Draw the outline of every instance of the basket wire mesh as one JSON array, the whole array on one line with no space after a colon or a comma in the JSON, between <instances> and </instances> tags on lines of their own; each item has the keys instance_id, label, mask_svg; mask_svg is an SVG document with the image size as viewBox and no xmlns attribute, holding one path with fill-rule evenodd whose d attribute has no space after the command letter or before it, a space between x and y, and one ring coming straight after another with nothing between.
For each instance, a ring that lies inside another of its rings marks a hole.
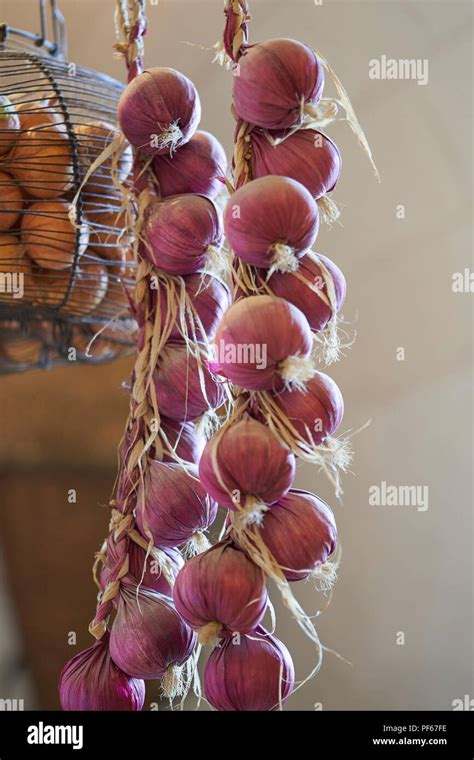
<instances>
[{"instance_id":1,"label":"basket wire mesh","mask_svg":"<svg viewBox=\"0 0 474 760\"><path fill-rule=\"evenodd\" d=\"M0 40L0 374L76 361L98 363L132 351L135 324L129 313L127 293L132 291L135 264L130 253L130 237L124 226L120 193L112 181L110 160L99 166L81 189L86 172L116 134L117 103L124 86L110 77L63 61L64 41L45 44L42 18L42 35L32 35L16 30L13 36L3 24ZM131 168L131 153L127 149L118 163L118 177L125 185ZM68 214L71 202L79 191L76 212L76 227L72 226ZM90 351L86 353L87 344L100 331Z\"/></svg>"}]
</instances>

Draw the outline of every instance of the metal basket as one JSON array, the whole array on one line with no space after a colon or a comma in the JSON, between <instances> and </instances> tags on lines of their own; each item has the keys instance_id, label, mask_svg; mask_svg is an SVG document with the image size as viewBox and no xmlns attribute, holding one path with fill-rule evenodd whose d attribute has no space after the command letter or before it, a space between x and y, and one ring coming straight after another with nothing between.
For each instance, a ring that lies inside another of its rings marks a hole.
<instances>
[{"instance_id":1,"label":"metal basket","mask_svg":"<svg viewBox=\"0 0 474 760\"><path fill-rule=\"evenodd\" d=\"M36 35L4 25L0 26L0 95L7 98L0 122L0 373L14 372L72 362L100 363L131 351L135 324L129 313L127 292L131 292L135 265L129 252L130 239L124 226L120 194L112 180L110 159L98 167L81 189L87 170L114 136L118 100L124 86L107 76L66 62L64 26L55 2L51 0L54 43L45 40L45 0L40 0L41 35ZM115 177L126 184L131 164L131 153L121 158ZM78 194L75 228L69 221L70 202ZM88 352L87 347L91 339L102 330Z\"/></svg>"}]
</instances>

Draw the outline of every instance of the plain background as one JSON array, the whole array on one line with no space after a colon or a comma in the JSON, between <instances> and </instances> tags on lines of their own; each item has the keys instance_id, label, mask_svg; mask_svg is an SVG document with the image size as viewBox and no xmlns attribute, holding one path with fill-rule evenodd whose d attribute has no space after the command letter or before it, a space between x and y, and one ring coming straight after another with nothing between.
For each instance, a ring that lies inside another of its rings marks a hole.
<instances>
[{"instance_id":1,"label":"plain background","mask_svg":"<svg viewBox=\"0 0 474 760\"><path fill-rule=\"evenodd\" d=\"M342 208L342 224L321 231L316 249L341 265L349 285L344 314L358 338L342 362L328 370L343 389L347 409L341 430L357 428L371 418L373 424L354 439L356 455L352 474L345 477L343 506L336 503L326 479L309 466L300 466L297 485L315 491L334 506L343 548L343 560L331 605L317 623L322 642L351 662L350 666L327 653L321 673L295 695L286 708L312 710L317 702L325 709L451 709L453 700L474 694L472 678L472 293L452 293L452 275L472 266L472 4L455 0L369 1L255 0L252 4L251 42L286 35L313 45L327 57L346 86L369 139L383 181L379 184L347 124L337 123L328 130L342 151L344 168L334 196ZM131 365L126 360L107 368L61 369L45 375L0 378L0 454L2 469L53 467L53 479L73 464L106 471L112 482L116 443L125 417L126 401L119 384ZM233 124L229 111L231 75L212 62L211 48L222 31L222 0L161 0L158 6L149 5L146 64L173 66L191 77L199 89L203 106L202 126L220 138L230 156ZM122 62L113 59L113 0L61 0L60 5L68 23L70 60L124 79ZM429 486L429 509L423 513L411 507L370 507L369 488L384 481L389 484ZM429 82L369 80L368 61L379 57L429 59ZM291 649L300 679L312 668L313 648L280 608L277 633ZM37 4L32 0L0 0L0 18L16 26L36 30ZM10 616L0 610L4 648L22 646L22 619L15 621L15 603L10 601ZM299 595L306 609L315 611L326 599L302 583ZM68 538L65 534L59 560L67 574ZM28 705L44 706L35 699L38 684L32 683ZM88 535L91 556L102 536ZM66 617L73 600L65 593L62 603ZM405 206L405 220L395 217L398 204ZM89 583L86 556L81 584ZM24 529L32 529L36 504L31 504L31 522ZM8 508L8 490L2 489L3 507ZM405 350L405 361L397 361L397 349ZM405 645L397 645L398 633L404 633ZM53 626L51 636L66 636ZM23 681L17 694L27 694ZM105 479L103 501L109 497ZM6 688L0 679L0 698Z\"/></svg>"}]
</instances>

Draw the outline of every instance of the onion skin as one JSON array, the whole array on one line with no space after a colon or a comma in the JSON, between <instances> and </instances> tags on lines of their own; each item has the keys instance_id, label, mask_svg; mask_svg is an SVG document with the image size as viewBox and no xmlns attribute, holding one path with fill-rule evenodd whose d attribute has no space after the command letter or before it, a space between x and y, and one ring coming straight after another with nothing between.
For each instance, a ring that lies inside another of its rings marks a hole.
<instances>
[{"instance_id":1,"label":"onion skin","mask_svg":"<svg viewBox=\"0 0 474 760\"><path fill-rule=\"evenodd\" d=\"M289 272L285 273L275 272L266 281L266 271L262 270L260 274L262 282L266 282L273 295L285 299L294 305L305 315L312 330L317 332L325 328L327 324L334 315L332 310L312 288L299 280L298 276L304 277L310 284L317 287L327 296L326 284L320 268L317 263L308 256L304 256L299 262L297 273ZM325 256L317 253L317 259L321 261L328 271L332 278L336 297L336 314L341 309L346 297L346 283L343 273L335 263ZM321 289L316 283L324 283Z\"/></svg>"},{"instance_id":2,"label":"onion skin","mask_svg":"<svg viewBox=\"0 0 474 760\"><path fill-rule=\"evenodd\" d=\"M241 508L245 508L249 497L256 497L259 502L270 505L287 493L293 484L295 473L295 456L278 441L268 427L253 419L247 417L230 426L221 434L217 433L205 446L199 465L199 473L200 481L206 490L220 505L232 510L238 509L231 496L238 491ZM214 457L218 467L218 473L215 472ZM227 489L220 484L219 475Z\"/></svg>"},{"instance_id":3,"label":"onion skin","mask_svg":"<svg viewBox=\"0 0 474 760\"><path fill-rule=\"evenodd\" d=\"M22 218L22 239L28 254L36 264L48 269L61 270L69 268L73 263L76 250L76 231L70 222L68 214L69 206L67 202L59 200L60 201L39 201L32 204ZM79 237L78 255L84 253L87 247L89 239L89 227L83 223Z\"/></svg>"},{"instance_id":4,"label":"onion skin","mask_svg":"<svg viewBox=\"0 0 474 760\"><path fill-rule=\"evenodd\" d=\"M109 653L109 634L107 633L91 647L81 652L71 659L64 667L61 674L59 684L60 701L62 709L66 711L140 711L143 707L145 696L145 685L143 680L129 677L118 668L112 660Z\"/></svg>"},{"instance_id":5,"label":"onion skin","mask_svg":"<svg viewBox=\"0 0 474 760\"><path fill-rule=\"evenodd\" d=\"M316 105L320 100L324 85L324 71L315 54L308 46L294 40L281 38L270 40L246 47L238 63L238 73L233 80L233 99L236 112L241 119L257 126L267 129L281 129L300 124L302 120L301 103Z\"/></svg>"},{"instance_id":6,"label":"onion skin","mask_svg":"<svg viewBox=\"0 0 474 760\"><path fill-rule=\"evenodd\" d=\"M199 96L194 85L187 77L171 68L156 67L145 71L133 79L127 86L120 99L118 109L118 117L121 128L128 141L145 155L170 154L188 141L197 129L201 115L201 108ZM175 124L179 126L180 134L172 145L154 145L152 141L154 135L160 136Z\"/></svg>"},{"instance_id":7,"label":"onion skin","mask_svg":"<svg viewBox=\"0 0 474 760\"><path fill-rule=\"evenodd\" d=\"M129 571L121 580L122 585L134 588L138 586L166 596L171 596L172 590L165 576L152 556L146 557L146 551L131 539L128 547ZM164 549L168 559L168 568L175 578L185 562L179 551L174 549ZM108 566L113 565L123 559L117 550L117 546L110 536L107 547L107 565L104 569L108 571Z\"/></svg>"},{"instance_id":8,"label":"onion skin","mask_svg":"<svg viewBox=\"0 0 474 760\"><path fill-rule=\"evenodd\" d=\"M14 226L18 220L23 206L23 195L20 187L10 175L0 170L0 232L5 232Z\"/></svg>"},{"instance_id":9,"label":"onion skin","mask_svg":"<svg viewBox=\"0 0 474 760\"><path fill-rule=\"evenodd\" d=\"M274 401L287 417L302 439L311 445L318 445L338 428L342 420L344 411L344 404L342 394L339 388L332 378L323 372L316 372L315 376L308 381L304 391L294 390L285 390L274 396Z\"/></svg>"},{"instance_id":10,"label":"onion skin","mask_svg":"<svg viewBox=\"0 0 474 760\"><path fill-rule=\"evenodd\" d=\"M187 295L193 307L193 317L198 316L202 323L204 330L204 334L197 324L194 324L196 340L212 339L220 322L231 303L231 294L226 284L214 276L197 273L183 278ZM161 286L156 295L160 308L162 325L167 325L168 296L165 288ZM184 335L179 319L174 322L170 333L169 340L180 340ZM185 322L188 336L194 340L193 323L193 318L186 316ZM179 291L174 303L169 305L179 314Z\"/></svg>"},{"instance_id":11,"label":"onion skin","mask_svg":"<svg viewBox=\"0 0 474 760\"><path fill-rule=\"evenodd\" d=\"M305 491L293 490L272 506L271 510L265 513L259 530L264 543L280 566L287 581L296 581L305 579L335 551L337 540L337 531L334 516L328 505L317 496Z\"/></svg>"},{"instance_id":12,"label":"onion skin","mask_svg":"<svg viewBox=\"0 0 474 760\"><path fill-rule=\"evenodd\" d=\"M153 377L157 399L158 407L163 415L175 421L194 421L209 409L215 410L223 403L225 396L222 385L214 380L210 372L203 363L202 370L204 378L207 400L203 394L199 377L197 361L188 352L184 345L176 343L168 343L161 353Z\"/></svg>"},{"instance_id":13,"label":"onion skin","mask_svg":"<svg viewBox=\"0 0 474 760\"><path fill-rule=\"evenodd\" d=\"M261 628L249 635L242 636L239 643L234 643L232 638L226 639L211 653L204 672L204 691L206 698L214 708L220 711L271 711L279 707L280 692L283 703L292 692L294 685L294 668L290 654L283 643Z\"/></svg>"},{"instance_id":14,"label":"onion skin","mask_svg":"<svg viewBox=\"0 0 474 760\"><path fill-rule=\"evenodd\" d=\"M279 243L291 247L294 257L300 258L314 245L319 229L319 212L316 203L304 186L294 180L280 176L267 176L244 185L229 199L224 214L224 227L226 236L234 253L248 264L260 267L269 267L273 264L275 256L274 246Z\"/></svg>"},{"instance_id":15,"label":"onion skin","mask_svg":"<svg viewBox=\"0 0 474 760\"><path fill-rule=\"evenodd\" d=\"M197 131L186 144L181 147L172 155L160 155L155 158L153 164L153 171L159 183L161 198L184 194L197 194L213 199L222 190L227 168L227 160L225 152L219 141L210 133L203 131Z\"/></svg>"},{"instance_id":16,"label":"onion skin","mask_svg":"<svg viewBox=\"0 0 474 760\"><path fill-rule=\"evenodd\" d=\"M222 223L219 211L212 201L200 195L179 195L151 205L147 212L147 218L144 226L146 241L144 248L144 256L155 266L170 275L186 275L194 273L202 269L206 262L210 246L220 248L223 242Z\"/></svg>"},{"instance_id":17,"label":"onion skin","mask_svg":"<svg viewBox=\"0 0 474 760\"><path fill-rule=\"evenodd\" d=\"M304 315L296 307L282 299L261 295L244 298L234 303L225 315L217 330L214 343L217 359L210 364L211 370L227 378L237 385L248 390L278 390L283 387L280 369L282 362L293 356L309 357L313 340L310 328ZM255 347L255 361L249 361L252 357L250 353L242 351L245 346ZM265 355L259 362L256 352L258 346Z\"/></svg>"},{"instance_id":18,"label":"onion skin","mask_svg":"<svg viewBox=\"0 0 474 760\"><path fill-rule=\"evenodd\" d=\"M269 175L280 175L291 178L301 183L315 199L333 190L340 176L342 161L341 155L335 143L323 133L313 129L301 129L288 136L287 130L267 131L254 128L250 134L250 163L251 175L254 180ZM276 145L272 144L269 138L283 141Z\"/></svg>"},{"instance_id":19,"label":"onion skin","mask_svg":"<svg viewBox=\"0 0 474 760\"><path fill-rule=\"evenodd\" d=\"M174 603L179 614L194 630L198 631L210 623L221 623L220 635L238 632L243 634L253 631L259 624L265 613L268 599L263 572L239 549L228 542L221 542L204 552L187 561L179 573L173 591Z\"/></svg>"},{"instance_id":20,"label":"onion skin","mask_svg":"<svg viewBox=\"0 0 474 760\"><path fill-rule=\"evenodd\" d=\"M161 678L170 665L182 665L192 653L196 639L195 634L184 622L177 613L170 598L142 589L136 590L122 587L115 618L110 635L110 655L117 666L133 678L154 679Z\"/></svg>"},{"instance_id":21,"label":"onion skin","mask_svg":"<svg viewBox=\"0 0 474 760\"><path fill-rule=\"evenodd\" d=\"M214 522L217 512L217 506L213 500L209 498L197 477L197 470L190 465L185 471L180 465L153 461L149 465L145 474L144 488L141 483L138 488L136 515L137 526L141 534L148 540L147 529L152 533L154 545L158 547L176 547L187 543L198 532L206 529Z\"/></svg>"},{"instance_id":22,"label":"onion skin","mask_svg":"<svg viewBox=\"0 0 474 760\"><path fill-rule=\"evenodd\" d=\"M204 437L198 433L195 427L192 423L180 423L161 417L161 428L166 435L177 456L187 462L197 464L201 456L205 443ZM164 450L162 461L167 462L175 462L176 460L169 455Z\"/></svg>"}]
</instances>

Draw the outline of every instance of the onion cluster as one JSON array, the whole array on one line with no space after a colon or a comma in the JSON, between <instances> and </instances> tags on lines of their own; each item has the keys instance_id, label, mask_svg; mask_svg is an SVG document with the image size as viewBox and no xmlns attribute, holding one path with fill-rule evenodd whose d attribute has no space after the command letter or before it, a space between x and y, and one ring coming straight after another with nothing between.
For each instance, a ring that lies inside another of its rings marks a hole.
<instances>
[{"instance_id":1,"label":"onion cluster","mask_svg":"<svg viewBox=\"0 0 474 760\"><path fill-rule=\"evenodd\" d=\"M340 154L335 144L318 130L308 128L308 117L313 117L324 87L323 69L316 55L306 46L292 40L274 40L231 50L239 72L234 78L233 104L237 119L234 171L238 188L228 201L223 217L225 236L234 255L234 290L237 297L217 326L210 369L228 381L238 399L234 416L206 443L199 464L199 479L211 498L229 511L223 541L186 564L178 573L173 594L177 610L204 643L218 636L220 641L208 660L204 676L205 696L218 711L276 710L294 689L294 675L291 657L284 645L260 626L266 606L265 575L277 581L287 599L292 596L287 584L316 575L327 565L338 544L333 511L317 496L294 489L296 457L304 450L316 452L339 426L343 413L343 396L332 379L316 369L313 350L316 336L332 322L345 300L345 279L336 264L312 251L319 230L319 210L316 200L334 188L340 172ZM229 9L227 31L237 23Z\"/></svg>"},{"instance_id":2,"label":"onion cluster","mask_svg":"<svg viewBox=\"0 0 474 760\"><path fill-rule=\"evenodd\" d=\"M99 643L68 663L61 679L61 698L64 709L142 709L145 679L162 679L169 696L178 693L183 667L196 647L195 627L174 607L173 583L184 563L179 548L200 550L208 543L203 534L216 518L217 504L199 482L197 465L203 445L195 423L204 414L220 407L224 397L223 384L213 376L207 364L208 344L231 301L228 285L210 272L209 260L218 255L223 239L222 217L213 200L225 178L226 160L222 147L211 134L196 131L200 118L199 95L189 79L173 69L153 68L135 77L124 91L119 107L119 121L123 133L134 149L134 171L138 205L145 176L151 199L143 213L138 257L143 268L147 267L142 298L138 295L135 314L138 324L138 355L133 376L129 423L119 451L120 466L116 485L110 535L102 551L103 567L97 575L102 591L91 628ZM260 605L255 607L257 625L267 605L263 572L254 569L256 587L260 581ZM93 690L96 671L106 682ZM234 548L233 552L254 568L241 551ZM108 617L114 612L114 618L108 633ZM232 618L224 618L223 624L232 624Z\"/></svg>"}]
</instances>

